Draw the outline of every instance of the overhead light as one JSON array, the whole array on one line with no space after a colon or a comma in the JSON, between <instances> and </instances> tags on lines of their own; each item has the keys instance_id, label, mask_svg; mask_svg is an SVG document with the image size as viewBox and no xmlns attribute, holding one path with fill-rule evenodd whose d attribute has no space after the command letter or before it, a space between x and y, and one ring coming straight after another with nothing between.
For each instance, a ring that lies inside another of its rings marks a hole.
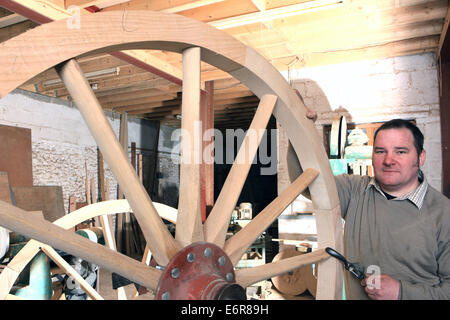
<instances>
[{"instance_id":1,"label":"overhead light","mask_svg":"<svg viewBox=\"0 0 450 320\"><path fill-rule=\"evenodd\" d=\"M101 77L109 75L119 75L120 71L120 67L116 67L112 68L101 70L90 72L84 74L87 79L92 79ZM45 81L42 83L43 87L48 87L57 85L62 83L62 80L58 78L59 79L54 79Z\"/></svg>"},{"instance_id":2,"label":"overhead light","mask_svg":"<svg viewBox=\"0 0 450 320\"><path fill-rule=\"evenodd\" d=\"M209 22L208 24L217 28L218 29L226 29L250 24L270 21L271 20L309 13L336 8L344 5L345 0L315 0L301 3L263 11L238 16L215 21Z\"/></svg>"}]
</instances>

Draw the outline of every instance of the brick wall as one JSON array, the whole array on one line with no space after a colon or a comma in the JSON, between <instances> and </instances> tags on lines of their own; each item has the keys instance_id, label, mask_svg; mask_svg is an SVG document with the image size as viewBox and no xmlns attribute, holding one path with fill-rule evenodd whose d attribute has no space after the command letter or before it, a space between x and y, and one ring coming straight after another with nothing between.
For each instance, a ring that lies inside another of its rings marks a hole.
<instances>
[{"instance_id":1,"label":"brick wall","mask_svg":"<svg viewBox=\"0 0 450 320\"><path fill-rule=\"evenodd\" d=\"M68 102L17 89L0 100L0 124L22 127L31 129L32 139L33 186L61 186L63 190L65 209L67 213L69 196L75 196L80 203L86 201L85 186L85 162L87 162L89 179L94 179L98 191L97 158L97 146L76 106ZM156 133L156 129L138 120L128 117L128 145L135 141L138 148L153 149L155 145L149 145L152 141L148 136ZM109 182L110 192L110 199L116 199L117 193L117 182L107 164L104 163L105 177ZM116 135L119 136L120 116L107 113L108 118Z\"/></svg>"}]
</instances>

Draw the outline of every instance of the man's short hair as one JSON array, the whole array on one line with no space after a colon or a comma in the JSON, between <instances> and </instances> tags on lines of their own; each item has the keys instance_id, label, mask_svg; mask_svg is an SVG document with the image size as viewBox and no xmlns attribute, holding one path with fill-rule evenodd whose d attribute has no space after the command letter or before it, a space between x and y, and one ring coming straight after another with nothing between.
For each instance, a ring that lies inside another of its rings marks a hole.
<instances>
[{"instance_id":1,"label":"man's short hair","mask_svg":"<svg viewBox=\"0 0 450 320\"><path fill-rule=\"evenodd\" d=\"M412 133L414 140L414 145L419 156L423 151L424 137L422 133L418 127L411 122L407 120L401 119L394 119L385 123L379 127L376 131L374 135L374 142L379 131L390 129L397 129L404 128L408 129Z\"/></svg>"}]
</instances>

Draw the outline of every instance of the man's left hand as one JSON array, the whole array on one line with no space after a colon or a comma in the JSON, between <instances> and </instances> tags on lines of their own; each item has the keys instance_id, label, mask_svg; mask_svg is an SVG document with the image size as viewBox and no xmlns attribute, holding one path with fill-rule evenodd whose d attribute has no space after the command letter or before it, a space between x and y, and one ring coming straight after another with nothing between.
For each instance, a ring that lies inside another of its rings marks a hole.
<instances>
[{"instance_id":1,"label":"man's left hand","mask_svg":"<svg viewBox=\"0 0 450 320\"><path fill-rule=\"evenodd\" d=\"M361 284L365 287L365 291L368 295L370 299L377 300L398 300L400 288L400 282L390 276L385 274L379 275L371 275L364 279Z\"/></svg>"}]
</instances>

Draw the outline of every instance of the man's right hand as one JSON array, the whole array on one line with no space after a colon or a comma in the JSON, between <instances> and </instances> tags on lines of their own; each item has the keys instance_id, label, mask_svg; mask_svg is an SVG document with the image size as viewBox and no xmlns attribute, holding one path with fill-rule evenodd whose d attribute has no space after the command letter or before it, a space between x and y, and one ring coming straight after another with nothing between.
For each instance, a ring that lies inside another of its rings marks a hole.
<instances>
[{"instance_id":1,"label":"man's right hand","mask_svg":"<svg viewBox=\"0 0 450 320\"><path fill-rule=\"evenodd\" d=\"M400 291L400 282L388 275L384 274L375 274L369 276L362 280L361 285L365 286L365 291L368 295L370 299L377 300L398 300L399 295ZM380 277L374 280L373 276L374 277Z\"/></svg>"}]
</instances>

